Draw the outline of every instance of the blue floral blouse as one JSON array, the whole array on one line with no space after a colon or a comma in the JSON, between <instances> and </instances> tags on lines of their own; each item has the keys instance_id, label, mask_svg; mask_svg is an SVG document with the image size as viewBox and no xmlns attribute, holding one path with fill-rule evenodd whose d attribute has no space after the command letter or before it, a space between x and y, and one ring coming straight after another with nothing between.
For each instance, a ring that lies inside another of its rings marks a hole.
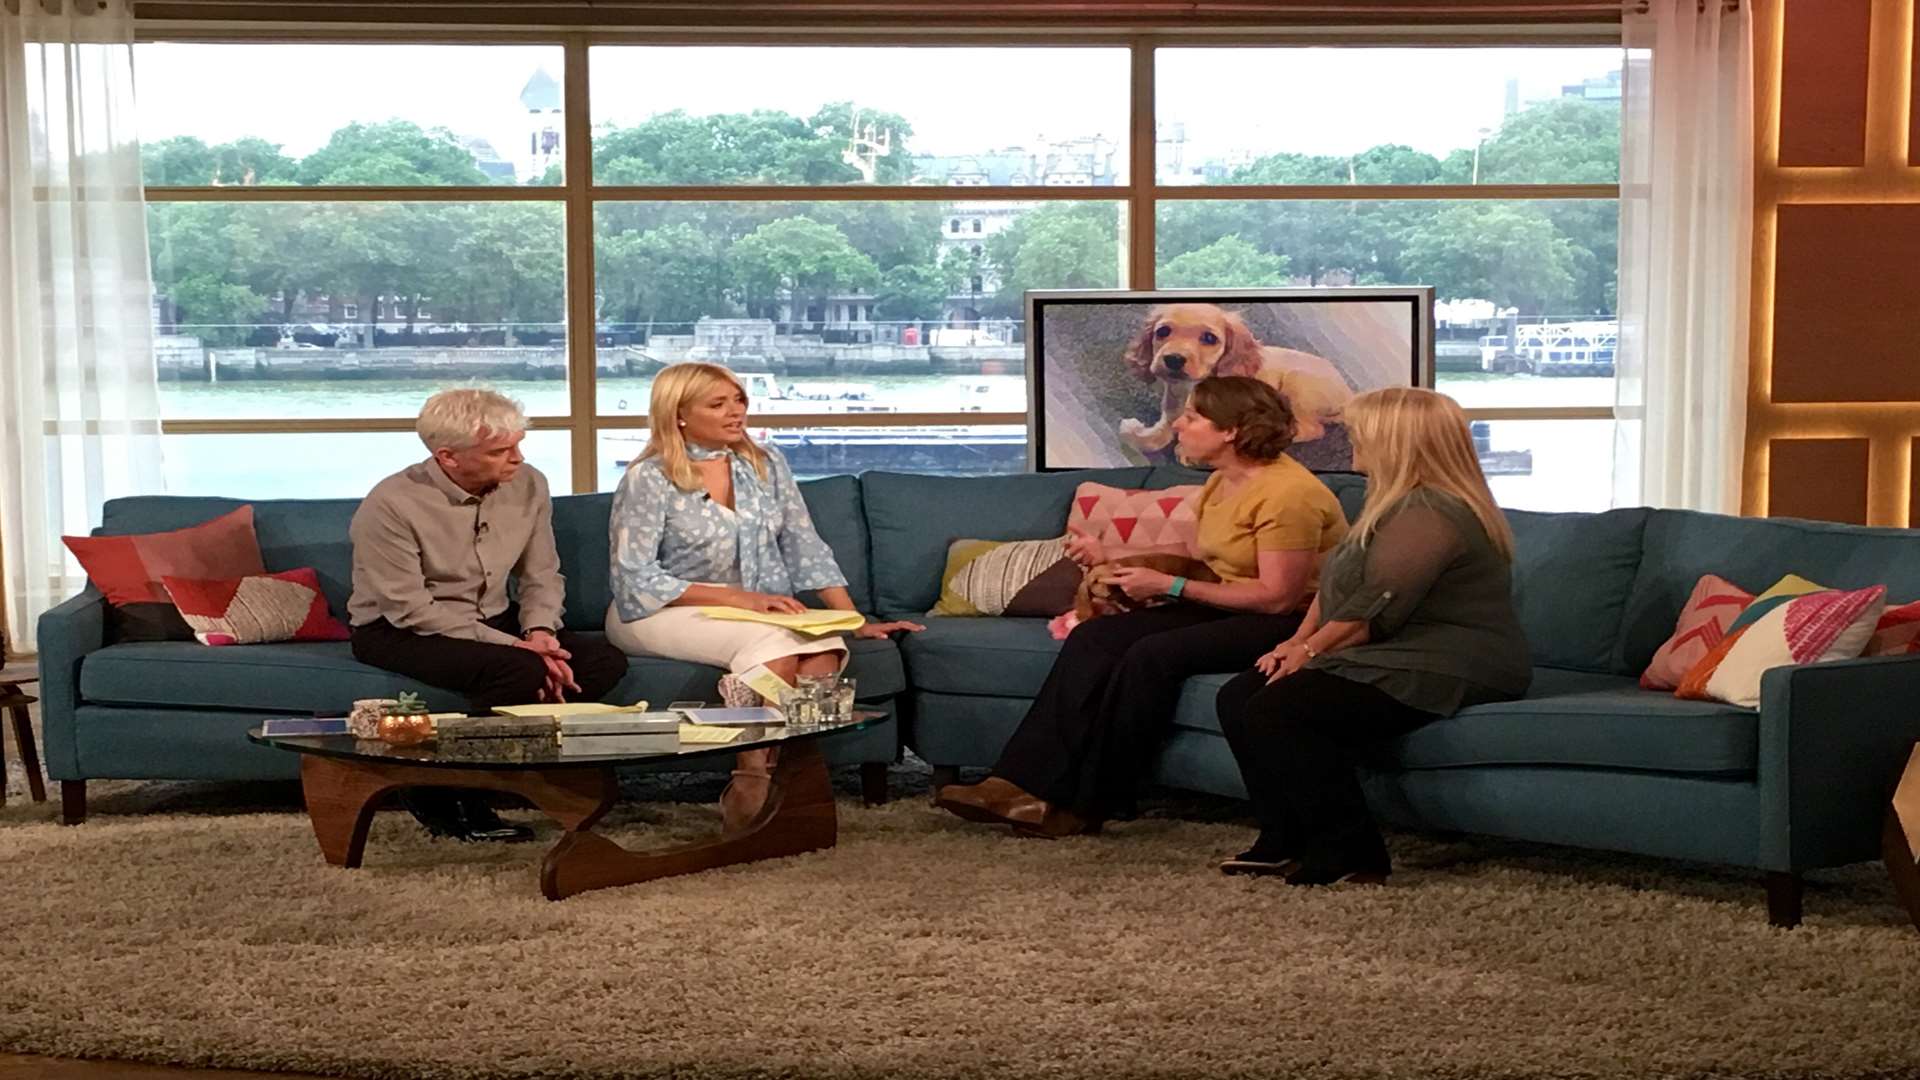
<instances>
[{"instance_id":1,"label":"blue floral blouse","mask_svg":"<svg viewBox=\"0 0 1920 1080\"><path fill-rule=\"evenodd\" d=\"M683 492L668 479L657 457L636 461L625 473L615 493L610 516L611 587L619 619L629 622L657 613L695 583L730 585L753 591L782 595L847 584L831 550L817 533L788 463L776 448L766 447L769 478L763 482L749 460L730 452L687 448L696 461L730 456L735 508L731 510L712 500L703 487Z\"/></svg>"}]
</instances>

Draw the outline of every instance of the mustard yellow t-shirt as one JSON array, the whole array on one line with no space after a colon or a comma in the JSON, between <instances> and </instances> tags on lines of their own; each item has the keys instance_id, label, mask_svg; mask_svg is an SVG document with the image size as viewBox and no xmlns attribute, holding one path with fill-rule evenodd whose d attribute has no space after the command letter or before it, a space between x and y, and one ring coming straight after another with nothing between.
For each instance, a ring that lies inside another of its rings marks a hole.
<instances>
[{"instance_id":1,"label":"mustard yellow t-shirt","mask_svg":"<svg viewBox=\"0 0 1920 1080\"><path fill-rule=\"evenodd\" d=\"M1346 519L1336 496L1307 469L1292 458L1283 456L1272 464L1261 467L1232 489L1222 491L1224 476L1216 471L1205 483L1199 499L1196 547L1202 559L1225 583L1258 579L1257 554L1263 551L1312 551L1322 556L1338 545L1348 531ZM1310 590L1317 590L1321 559L1316 557L1309 583Z\"/></svg>"}]
</instances>

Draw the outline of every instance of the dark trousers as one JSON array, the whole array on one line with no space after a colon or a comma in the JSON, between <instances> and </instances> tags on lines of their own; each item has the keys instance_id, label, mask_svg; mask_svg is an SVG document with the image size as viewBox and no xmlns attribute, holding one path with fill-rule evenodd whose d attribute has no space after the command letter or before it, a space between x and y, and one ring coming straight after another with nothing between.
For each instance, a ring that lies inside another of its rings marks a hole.
<instances>
[{"instance_id":1,"label":"dark trousers","mask_svg":"<svg viewBox=\"0 0 1920 1080\"><path fill-rule=\"evenodd\" d=\"M992 772L1047 801L1094 822L1132 809L1135 788L1172 717L1183 681L1192 675L1229 673L1244 668L1295 630L1301 616L1234 613L1189 602L1090 619L1072 631L1020 726L1003 751Z\"/></svg>"},{"instance_id":2,"label":"dark trousers","mask_svg":"<svg viewBox=\"0 0 1920 1080\"><path fill-rule=\"evenodd\" d=\"M1268 685L1266 676L1253 669L1243 673L1220 690L1216 703L1221 726L1239 766L1262 831L1256 849L1273 858L1291 858L1348 871L1385 874L1391 868L1385 844L1365 802L1355 769L1369 749L1439 718L1434 714L1408 707L1376 687L1318 670L1304 669Z\"/></svg>"},{"instance_id":3,"label":"dark trousers","mask_svg":"<svg viewBox=\"0 0 1920 1080\"><path fill-rule=\"evenodd\" d=\"M517 647L432 635L415 634L381 619L352 629L352 653L360 662L414 678L423 683L464 694L473 713L484 714L497 706L536 703L547 679L545 663L537 653ZM627 673L627 657L609 643L564 630L557 635L560 645L572 654L568 663L581 690L567 694L573 700L600 701ZM493 628L518 635L518 613L512 606L485 623Z\"/></svg>"}]
</instances>

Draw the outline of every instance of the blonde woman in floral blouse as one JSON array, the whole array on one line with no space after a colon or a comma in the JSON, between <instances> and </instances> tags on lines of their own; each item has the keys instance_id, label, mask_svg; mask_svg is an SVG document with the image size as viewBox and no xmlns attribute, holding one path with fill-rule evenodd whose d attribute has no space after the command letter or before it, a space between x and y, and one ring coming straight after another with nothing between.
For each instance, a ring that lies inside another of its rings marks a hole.
<instances>
[{"instance_id":1,"label":"blonde woman in floral blouse","mask_svg":"<svg viewBox=\"0 0 1920 1080\"><path fill-rule=\"evenodd\" d=\"M665 368L652 383L649 445L625 473L613 499L610 524L612 602L607 617L607 638L624 652L709 664L736 676L762 664L791 684L798 675L839 671L848 659L845 642L837 636L811 637L770 624L712 619L697 608L721 606L764 612L803 612L795 592L814 591L828 607L849 611L855 608L833 553L817 533L787 462L778 451L754 442L746 432L747 394L728 369L706 363L682 363ZM728 829L738 830L751 821L767 798L772 750L742 752L720 806ZM877 639L893 631L922 629L913 623L867 623L854 634ZM734 699L743 685L723 677L723 690Z\"/></svg>"}]
</instances>

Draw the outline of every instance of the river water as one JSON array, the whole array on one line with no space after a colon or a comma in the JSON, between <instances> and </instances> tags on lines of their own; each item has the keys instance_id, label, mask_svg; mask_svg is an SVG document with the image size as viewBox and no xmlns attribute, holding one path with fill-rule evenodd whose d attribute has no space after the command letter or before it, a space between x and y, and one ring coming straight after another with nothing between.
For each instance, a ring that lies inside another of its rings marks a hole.
<instances>
[{"instance_id":1,"label":"river water","mask_svg":"<svg viewBox=\"0 0 1920 1080\"><path fill-rule=\"evenodd\" d=\"M339 434L168 435L163 438L164 471L170 493L266 498L359 496L382 477L423 456L419 441L409 433ZM163 412L169 419L318 419L412 417L425 397L446 385L427 380L363 381L248 381L162 384ZM1543 510L1601 509L1611 500L1613 424L1608 420L1586 421L1497 421L1490 426L1491 449L1531 451L1532 474L1491 478L1495 494L1505 506ZM806 394L859 388L869 396L859 402L904 411L1026 412L1026 382L1022 374L954 376L928 375L781 379L781 385ZM1442 374L1441 387L1469 407L1612 405L1612 379ZM537 430L523 444L529 460L549 476L556 493L573 490L569 433ZM570 406L566 382L558 380L496 380L487 384L520 400L530 416L565 416ZM649 378L603 378L595 390L602 416L644 416L651 384ZM632 430L601 433L594 489L608 490L619 480L620 464L633 456L643 435ZM775 411L821 411L816 402L792 400L763 403ZM956 452L954 469L967 468Z\"/></svg>"}]
</instances>

